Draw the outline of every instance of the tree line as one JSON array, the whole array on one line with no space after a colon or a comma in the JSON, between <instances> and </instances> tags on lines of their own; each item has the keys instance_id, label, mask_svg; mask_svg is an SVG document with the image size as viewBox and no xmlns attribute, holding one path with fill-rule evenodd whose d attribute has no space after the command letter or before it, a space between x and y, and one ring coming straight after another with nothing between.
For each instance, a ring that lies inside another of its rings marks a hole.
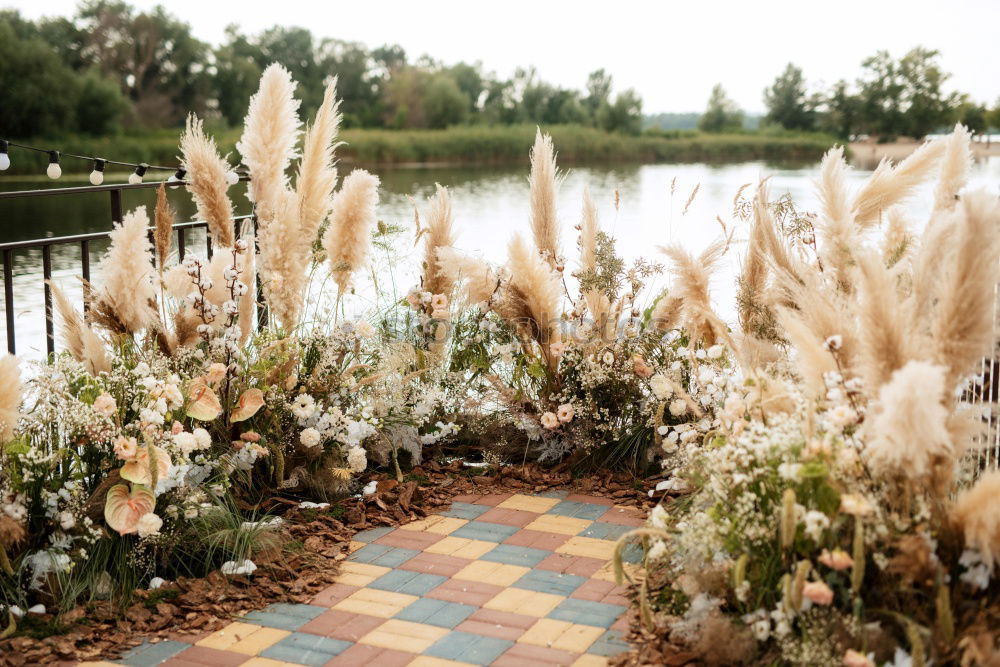
<instances>
[{"instance_id":1,"label":"tree line","mask_svg":"<svg viewBox=\"0 0 1000 667\"><path fill-rule=\"evenodd\" d=\"M159 7L144 13L119 0L85 0L74 16L28 21L12 10L0 12L0 86L6 98L0 108L0 125L7 136L49 136L73 132L97 135L113 133L123 128L179 127L190 110L233 126L242 122L248 98L256 89L261 72L272 61L284 64L298 83L303 112L309 116L320 104L326 84L336 75L345 127L442 128L458 124L575 123L633 135L642 129L642 99L631 89L612 95L613 77L603 69L590 73L583 90L568 89L543 81L533 67L520 68L508 79L484 71L479 63L444 64L425 55L411 60L400 45L386 45L371 49L356 42L317 37L305 28L276 26L251 36L230 25L223 43L216 48L194 37L189 25Z\"/></svg>"},{"instance_id":2,"label":"tree line","mask_svg":"<svg viewBox=\"0 0 1000 667\"><path fill-rule=\"evenodd\" d=\"M820 131L845 139L864 135L873 136L885 140L901 136L920 138L960 122L976 133L982 133L991 127L1000 127L1000 99L991 107L959 92L945 93L942 86L951 75L942 70L938 61L939 51L917 47L895 60L887 51L880 51L862 62L862 75L852 83L842 79L826 89L810 91L801 68L790 62L762 94L767 111L762 124L782 127L789 130ZM719 84L713 88L705 111L698 120L699 130L711 132L739 130L744 127L744 114Z\"/></svg>"}]
</instances>

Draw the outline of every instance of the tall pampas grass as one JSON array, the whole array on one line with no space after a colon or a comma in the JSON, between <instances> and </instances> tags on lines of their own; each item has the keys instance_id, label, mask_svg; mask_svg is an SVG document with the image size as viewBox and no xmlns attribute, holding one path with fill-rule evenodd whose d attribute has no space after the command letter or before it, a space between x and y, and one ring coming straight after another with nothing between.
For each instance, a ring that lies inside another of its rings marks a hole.
<instances>
[{"instance_id":1,"label":"tall pampas grass","mask_svg":"<svg viewBox=\"0 0 1000 667\"><path fill-rule=\"evenodd\" d=\"M102 340L83 319L63 292L53 282L48 282L56 309L60 316L61 322L60 330L64 341L73 358L83 363L91 374L95 376L102 372L107 372L111 370L111 363Z\"/></svg>"},{"instance_id":2,"label":"tall pampas grass","mask_svg":"<svg viewBox=\"0 0 1000 667\"><path fill-rule=\"evenodd\" d=\"M927 178L933 168L945 151L945 142L941 138L924 144L895 167L886 159L881 162L866 183L854 198L852 207L856 224L863 229L869 228L878 222L882 212L905 199Z\"/></svg>"},{"instance_id":3,"label":"tall pampas grass","mask_svg":"<svg viewBox=\"0 0 1000 667\"><path fill-rule=\"evenodd\" d=\"M982 556L983 561L992 572L1000 562L1000 471L996 470L983 474L974 486L960 493L956 499L952 514L953 519L962 530L967 548L978 550Z\"/></svg>"},{"instance_id":4,"label":"tall pampas grass","mask_svg":"<svg viewBox=\"0 0 1000 667\"><path fill-rule=\"evenodd\" d=\"M546 258L550 266L554 267L560 255L560 233L556 207L556 193L559 179L553 142L549 135L543 135L539 128L536 132L536 139L530 155L531 171L529 180L530 192L530 225L536 247Z\"/></svg>"},{"instance_id":5,"label":"tall pampas grass","mask_svg":"<svg viewBox=\"0 0 1000 667\"><path fill-rule=\"evenodd\" d=\"M994 194L981 190L966 195L953 213L957 218L946 238L946 262L936 270L936 278L939 283L930 330L932 340L933 360L948 369L948 387L954 387L990 349L993 339L993 305L997 280L1000 225L1000 204Z\"/></svg>"},{"instance_id":6,"label":"tall pampas grass","mask_svg":"<svg viewBox=\"0 0 1000 667\"><path fill-rule=\"evenodd\" d=\"M290 330L296 326L303 304L306 285L306 271L308 256L299 251L304 241L299 230L299 210L295 192L284 191L274 209L271 222L258 228L260 243L260 273L264 295L270 311L286 329Z\"/></svg>"},{"instance_id":7,"label":"tall pampas grass","mask_svg":"<svg viewBox=\"0 0 1000 667\"><path fill-rule=\"evenodd\" d=\"M167 259L172 248L173 226L175 219L175 213L167 200L165 183L161 183L157 191L157 199L154 211L154 243L158 268L161 275L164 271Z\"/></svg>"},{"instance_id":8,"label":"tall pampas grass","mask_svg":"<svg viewBox=\"0 0 1000 667\"><path fill-rule=\"evenodd\" d=\"M945 146L938 182L934 194L935 198L933 212L936 214L954 208L960 191L966 184L972 163L971 136L968 129L957 123L952 133L944 140Z\"/></svg>"},{"instance_id":9,"label":"tall pampas grass","mask_svg":"<svg viewBox=\"0 0 1000 667\"><path fill-rule=\"evenodd\" d=\"M659 248L671 261L670 271L672 278L671 295L679 299L681 304L681 322L693 340L702 339L707 346L724 340L732 349L736 348L724 322L720 319L711 306L710 287L712 273L718 268L726 248L725 240L721 239L712 243L696 258L678 244Z\"/></svg>"},{"instance_id":10,"label":"tall pampas grass","mask_svg":"<svg viewBox=\"0 0 1000 667\"><path fill-rule=\"evenodd\" d=\"M847 287L849 283L848 273L853 260L852 249L858 245L858 229L855 225L850 206L846 183L847 166L844 159L842 147L834 147L828 151L821 162L820 175L817 191L821 206L821 223L818 229L822 240L821 247L822 256L827 267L833 271L837 281L842 287Z\"/></svg>"},{"instance_id":11,"label":"tall pampas grass","mask_svg":"<svg viewBox=\"0 0 1000 667\"><path fill-rule=\"evenodd\" d=\"M549 351L550 345L558 339L558 325L562 292L558 276L536 251L532 250L520 235L515 235L508 246L508 266L510 277L508 288L506 318L541 345L544 354L551 364L553 359Z\"/></svg>"},{"instance_id":12,"label":"tall pampas grass","mask_svg":"<svg viewBox=\"0 0 1000 667\"><path fill-rule=\"evenodd\" d=\"M237 147L244 164L248 167L251 177L248 187L248 196L255 205L255 210L261 225L266 226L273 219L276 209L285 204L285 193L288 188L287 170L295 154L301 122L298 117L299 101L294 98L295 83L287 70L275 62L265 69L262 75L258 91L251 97L242 135Z\"/></svg>"},{"instance_id":13,"label":"tall pampas grass","mask_svg":"<svg viewBox=\"0 0 1000 667\"><path fill-rule=\"evenodd\" d=\"M433 294L450 294L454 283L446 273L440 270L438 261L439 253L442 249L452 247L456 240L452 207L448 190L438 184L436 188L436 194L431 200L425 216L426 226L423 231L424 240L423 289Z\"/></svg>"},{"instance_id":14,"label":"tall pampas grass","mask_svg":"<svg viewBox=\"0 0 1000 667\"><path fill-rule=\"evenodd\" d=\"M216 244L225 247L232 247L234 240L233 205L227 194L228 184L226 178L230 165L218 153L214 139L205 134L202 121L193 114L189 114L185 131L181 136L180 144L182 155L181 165L187 172L188 188L197 207L197 216L207 221L209 231Z\"/></svg>"},{"instance_id":15,"label":"tall pampas grass","mask_svg":"<svg viewBox=\"0 0 1000 667\"><path fill-rule=\"evenodd\" d=\"M915 337L909 323L905 306L897 290L897 277L886 268L880 256L873 252L858 256L859 294L859 329L861 333L857 369L867 386L874 389L888 382L893 373L901 368L918 354Z\"/></svg>"},{"instance_id":16,"label":"tall pampas grass","mask_svg":"<svg viewBox=\"0 0 1000 667\"><path fill-rule=\"evenodd\" d=\"M494 297L500 285L500 277L489 263L479 258L469 256L452 247L441 247L436 250L438 273L453 285L463 284L466 301L471 304L489 303Z\"/></svg>"},{"instance_id":17,"label":"tall pampas grass","mask_svg":"<svg viewBox=\"0 0 1000 667\"><path fill-rule=\"evenodd\" d=\"M380 179L364 170L356 169L345 178L339 191L334 198L330 218L330 223L323 240L323 245L330 263L332 273L341 293L347 289L352 274L362 266L369 253L372 229L376 221L376 209L379 199L378 190Z\"/></svg>"},{"instance_id":18,"label":"tall pampas grass","mask_svg":"<svg viewBox=\"0 0 1000 667\"><path fill-rule=\"evenodd\" d=\"M0 360L0 442L5 443L13 439L20 417L20 407L22 399L22 385L17 358L9 354L5 354Z\"/></svg>"},{"instance_id":19,"label":"tall pampas grass","mask_svg":"<svg viewBox=\"0 0 1000 667\"><path fill-rule=\"evenodd\" d=\"M911 226L904 213L900 207L892 207L887 212L887 225L882 239L881 248L883 261L887 266L891 267L906 259L910 256L914 241Z\"/></svg>"},{"instance_id":20,"label":"tall pampas grass","mask_svg":"<svg viewBox=\"0 0 1000 667\"><path fill-rule=\"evenodd\" d=\"M302 240L311 245L330 209L332 196L337 177L334 152L337 146L336 138L341 118L335 92L337 83L335 79L326 89L323 101L311 126L307 127L304 138L303 155L299 165L296 184Z\"/></svg>"},{"instance_id":21,"label":"tall pampas grass","mask_svg":"<svg viewBox=\"0 0 1000 667\"><path fill-rule=\"evenodd\" d=\"M110 235L110 246L99 266L99 274L103 276L103 284L98 297L98 306L113 314L128 333L134 334L155 324L158 320L156 305L156 294L153 283L152 249L148 240L149 219L144 205L125 215L121 224L116 224Z\"/></svg>"},{"instance_id":22,"label":"tall pampas grass","mask_svg":"<svg viewBox=\"0 0 1000 667\"><path fill-rule=\"evenodd\" d=\"M580 233L580 272L588 272L595 271L597 267L597 246L598 234L600 230L597 209L586 187L583 194ZM602 340L607 340L615 328L616 322L612 321L610 300L605 294L595 289L583 291L583 298L596 330L600 335Z\"/></svg>"},{"instance_id":23,"label":"tall pampas grass","mask_svg":"<svg viewBox=\"0 0 1000 667\"><path fill-rule=\"evenodd\" d=\"M247 249L242 255L242 271L240 279L247 287L246 293L240 297L238 305L238 322L241 334L239 344L244 345L254 331L254 309L256 305L256 270L255 239L251 236L244 235L243 239L247 242Z\"/></svg>"},{"instance_id":24,"label":"tall pampas grass","mask_svg":"<svg viewBox=\"0 0 1000 667\"><path fill-rule=\"evenodd\" d=\"M794 352L794 361L801 377L805 384L815 395L825 395L826 390L824 375L837 370L836 361L824 345L825 339L818 335L806 322L799 311L779 306L776 311L776 318L784 336L790 343Z\"/></svg>"}]
</instances>

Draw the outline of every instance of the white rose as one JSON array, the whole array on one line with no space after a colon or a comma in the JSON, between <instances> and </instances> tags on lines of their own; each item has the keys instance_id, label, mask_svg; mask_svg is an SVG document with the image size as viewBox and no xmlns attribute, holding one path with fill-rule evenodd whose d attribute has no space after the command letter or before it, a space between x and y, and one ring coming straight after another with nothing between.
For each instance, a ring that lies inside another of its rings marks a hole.
<instances>
[{"instance_id":1,"label":"white rose","mask_svg":"<svg viewBox=\"0 0 1000 667\"><path fill-rule=\"evenodd\" d=\"M140 538L144 538L158 535L163 523L162 519L156 513L151 512L142 516L138 521L137 530Z\"/></svg>"},{"instance_id":2,"label":"white rose","mask_svg":"<svg viewBox=\"0 0 1000 667\"><path fill-rule=\"evenodd\" d=\"M211 446L212 440L208 431L203 428L195 428L192 434L196 441L198 449L207 449Z\"/></svg>"},{"instance_id":3,"label":"white rose","mask_svg":"<svg viewBox=\"0 0 1000 667\"><path fill-rule=\"evenodd\" d=\"M302 445L308 448L314 447L320 444L321 436L319 432L314 428L309 427L303 430L300 435L300 441Z\"/></svg>"},{"instance_id":4,"label":"white rose","mask_svg":"<svg viewBox=\"0 0 1000 667\"><path fill-rule=\"evenodd\" d=\"M672 416L679 417L687 412L687 406L686 402L682 399L676 399L670 403L669 407L669 411Z\"/></svg>"},{"instance_id":5,"label":"white rose","mask_svg":"<svg viewBox=\"0 0 1000 667\"><path fill-rule=\"evenodd\" d=\"M665 400L671 397L673 393L673 386L667 377L662 374L655 374L650 379L650 387L657 399L661 400Z\"/></svg>"},{"instance_id":6,"label":"white rose","mask_svg":"<svg viewBox=\"0 0 1000 667\"><path fill-rule=\"evenodd\" d=\"M65 531L71 530L75 525L75 517L70 511L64 511L59 514L60 527Z\"/></svg>"},{"instance_id":7,"label":"white rose","mask_svg":"<svg viewBox=\"0 0 1000 667\"><path fill-rule=\"evenodd\" d=\"M347 458L347 463L352 472L359 473L363 472L367 466L367 460L366 451L361 446L357 446L350 448Z\"/></svg>"},{"instance_id":8,"label":"white rose","mask_svg":"<svg viewBox=\"0 0 1000 667\"><path fill-rule=\"evenodd\" d=\"M707 356L712 359L718 359L722 357L724 349L721 345L717 344L710 347L707 352Z\"/></svg>"},{"instance_id":9,"label":"white rose","mask_svg":"<svg viewBox=\"0 0 1000 667\"><path fill-rule=\"evenodd\" d=\"M198 440L194 434L186 432L182 432L172 436L175 443L186 456L199 447L198 446Z\"/></svg>"}]
</instances>

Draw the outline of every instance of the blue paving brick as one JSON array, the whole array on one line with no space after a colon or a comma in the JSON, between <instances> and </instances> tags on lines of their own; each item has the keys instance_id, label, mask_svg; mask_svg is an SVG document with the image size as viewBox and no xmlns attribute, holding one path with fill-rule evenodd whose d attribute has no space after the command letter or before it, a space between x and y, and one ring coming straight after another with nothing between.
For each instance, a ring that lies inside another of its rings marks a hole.
<instances>
[{"instance_id":1,"label":"blue paving brick","mask_svg":"<svg viewBox=\"0 0 1000 667\"><path fill-rule=\"evenodd\" d=\"M186 643L170 640L154 643L145 642L127 652L117 663L134 667L152 667L168 660L192 646Z\"/></svg>"},{"instance_id":2,"label":"blue paving brick","mask_svg":"<svg viewBox=\"0 0 1000 667\"><path fill-rule=\"evenodd\" d=\"M355 534L351 539L352 541L365 542L372 542L392 531L395 527L389 526L378 527Z\"/></svg>"},{"instance_id":3,"label":"blue paving brick","mask_svg":"<svg viewBox=\"0 0 1000 667\"><path fill-rule=\"evenodd\" d=\"M492 523L481 521L471 521L455 531L451 535L456 537L495 542L499 543L508 538L520 530L518 527Z\"/></svg>"},{"instance_id":4,"label":"blue paving brick","mask_svg":"<svg viewBox=\"0 0 1000 667\"><path fill-rule=\"evenodd\" d=\"M354 644L350 642L304 633L295 632L262 652L261 656L266 658L318 667L323 665Z\"/></svg>"},{"instance_id":5,"label":"blue paving brick","mask_svg":"<svg viewBox=\"0 0 1000 667\"><path fill-rule=\"evenodd\" d=\"M643 555L643 551L640 545L635 543L630 543L622 551L622 561L630 563L639 563L642 559Z\"/></svg>"},{"instance_id":6,"label":"blue paving brick","mask_svg":"<svg viewBox=\"0 0 1000 667\"><path fill-rule=\"evenodd\" d=\"M411 604L400 612L396 614L395 618L402 620L438 626L452 629L471 615L476 611L476 607L463 604L428 598L423 598Z\"/></svg>"},{"instance_id":7,"label":"blue paving brick","mask_svg":"<svg viewBox=\"0 0 1000 667\"><path fill-rule=\"evenodd\" d=\"M312 605L300 604L286 604L280 603L271 605L261 610L249 612L242 620L260 625L292 631L296 630L327 610L327 608Z\"/></svg>"},{"instance_id":8,"label":"blue paving brick","mask_svg":"<svg viewBox=\"0 0 1000 667\"><path fill-rule=\"evenodd\" d=\"M548 513L583 519L595 520L607 512L608 506L564 500L551 509Z\"/></svg>"},{"instance_id":9,"label":"blue paving brick","mask_svg":"<svg viewBox=\"0 0 1000 667\"><path fill-rule=\"evenodd\" d=\"M549 490L535 495L539 497L563 499L570 493L566 490Z\"/></svg>"},{"instance_id":10,"label":"blue paving brick","mask_svg":"<svg viewBox=\"0 0 1000 667\"><path fill-rule=\"evenodd\" d=\"M541 570L536 569L528 572L512 585L513 587L562 596L568 596L588 580L584 577L560 573L555 571Z\"/></svg>"},{"instance_id":11,"label":"blue paving brick","mask_svg":"<svg viewBox=\"0 0 1000 667\"><path fill-rule=\"evenodd\" d=\"M622 535L632 530L632 527L623 525L596 521L579 533L579 536L615 541Z\"/></svg>"},{"instance_id":12,"label":"blue paving brick","mask_svg":"<svg viewBox=\"0 0 1000 667\"><path fill-rule=\"evenodd\" d=\"M395 568L419 554L420 552L413 550L376 544L369 544L350 555L349 560L386 567Z\"/></svg>"},{"instance_id":13,"label":"blue paving brick","mask_svg":"<svg viewBox=\"0 0 1000 667\"><path fill-rule=\"evenodd\" d=\"M453 631L438 641L425 651L426 655L479 665L489 665L513 645L513 641L481 636L465 632Z\"/></svg>"},{"instance_id":14,"label":"blue paving brick","mask_svg":"<svg viewBox=\"0 0 1000 667\"><path fill-rule=\"evenodd\" d=\"M540 549L503 544L500 544L492 550L481 557L481 560L522 566L533 567L552 554L552 552Z\"/></svg>"},{"instance_id":15,"label":"blue paving brick","mask_svg":"<svg viewBox=\"0 0 1000 667\"><path fill-rule=\"evenodd\" d=\"M575 599L568 599L561 603L547 617L580 624L609 628L627 608L623 606Z\"/></svg>"},{"instance_id":16,"label":"blue paving brick","mask_svg":"<svg viewBox=\"0 0 1000 667\"><path fill-rule=\"evenodd\" d=\"M421 573L398 569L391 571L372 582L368 587L372 588L420 596L424 595L448 580L445 576Z\"/></svg>"},{"instance_id":17,"label":"blue paving brick","mask_svg":"<svg viewBox=\"0 0 1000 667\"><path fill-rule=\"evenodd\" d=\"M630 645L622 637L622 633L615 630L608 630L595 641L587 651L589 653L604 656L613 656L631 649Z\"/></svg>"},{"instance_id":18,"label":"blue paving brick","mask_svg":"<svg viewBox=\"0 0 1000 667\"><path fill-rule=\"evenodd\" d=\"M491 507L483 505L479 505L461 502L452 502L450 510L440 513L444 516L472 520L477 518L482 514L491 509Z\"/></svg>"}]
</instances>

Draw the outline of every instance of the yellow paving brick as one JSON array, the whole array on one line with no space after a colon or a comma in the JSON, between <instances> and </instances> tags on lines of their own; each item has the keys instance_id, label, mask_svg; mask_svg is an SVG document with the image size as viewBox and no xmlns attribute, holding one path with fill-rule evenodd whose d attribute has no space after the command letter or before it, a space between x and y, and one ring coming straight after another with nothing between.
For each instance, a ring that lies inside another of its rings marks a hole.
<instances>
[{"instance_id":1,"label":"yellow paving brick","mask_svg":"<svg viewBox=\"0 0 1000 667\"><path fill-rule=\"evenodd\" d=\"M383 618L390 618L407 606L416 601L419 597L393 592L364 588L353 593L348 597L336 604L333 609Z\"/></svg>"},{"instance_id":2,"label":"yellow paving brick","mask_svg":"<svg viewBox=\"0 0 1000 667\"><path fill-rule=\"evenodd\" d=\"M572 555L605 560L612 559L615 546L615 541L575 536L570 538L568 541L556 549L556 553L564 553Z\"/></svg>"},{"instance_id":3,"label":"yellow paving brick","mask_svg":"<svg viewBox=\"0 0 1000 667\"><path fill-rule=\"evenodd\" d=\"M574 625L567 621L545 618L541 618L522 635L517 640L517 642L530 644L545 647L551 647L553 641Z\"/></svg>"},{"instance_id":4,"label":"yellow paving brick","mask_svg":"<svg viewBox=\"0 0 1000 667\"><path fill-rule=\"evenodd\" d=\"M391 619L360 639L359 643L420 654L451 631L445 628L395 619Z\"/></svg>"},{"instance_id":5,"label":"yellow paving brick","mask_svg":"<svg viewBox=\"0 0 1000 667\"><path fill-rule=\"evenodd\" d=\"M475 667L472 663L459 662L435 657L422 655L408 663L407 667ZM112 667L118 667L116 664Z\"/></svg>"},{"instance_id":6,"label":"yellow paving brick","mask_svg":"<svg viewBox=\"0 0 1000 667\"><path fill-rule=\"evenodd\" d=\"M614 583L617 583L614 572L613 563L608 562L592 575L591 578ZM640 569L639 564L623 563L623 568L626 574L634 580L636 579Z\"/></svg>"},{"instance_id":7,"label":"yellow paving brick","mask_svg":"<svg viewBox=\"0 0 1000 667\"><path fill-rule=\"evenodd\" d=\"M553 619L541 618L519 638L518 642L575 653L583 653L605 632L603 628L578 624Z\"/></svg>"},{"instance_id":8,"label":"yellow paving brick","mask_svg":"<svg viewBox=\"0 0 1000 667\"><path fill-rule=\"evenodd\" d=\"M442 535L449 535L453 532L467 523L467 520L454 517L448 517L440 515L433 515L424 519L406 524L400 526L400 529L425 532Z\"/></svg>"},{"instance_id":9,"label":"yellow paving brick","mask_svg":"<svg viewBox=\"0 0 1000 667\"><path fill-rule=\"evenodd\" d=\"M524 527L527 529L566 535L577 535L590 526L593 522L589 520L555 515L542 515Z\"/></svg>"},{"instance_id":10,"label":"yellow paving brick","mask_svg":"<svg viewBox=\"0 0 1000 667\"><path fill-rule=\"evenodd\" d=\"M299 663L293 663L280 661L262 657L254 657L247 661L240 664L240 667L300 667Z\"/></svg>"},{"instance_id":11,"label":"yellow paving brick","mask_svg":"<svg viewBox=\"0 0 1000 667\"><path fill-rule=\"evenodd\" d=\"M467 580L491 584L499 586L510 586L530 571L527 567L484 561L474 561L455 574L453 579Z\"/></svg>"},{"instance_id":12,"label":"yellow paving brick","mask_svg":"<svg viewBox=\"0 0 1000 667\"><path fill-rule=\"evenodd\" d=\"M243 639L231 645L227 650L252 656L256 656L263 651L272 646L291 634L289 631L274 628L264 627L260 627L259 629Z\"/></svg>"},{"instance_id":13,"label":"yellow paving brick","mask_svg":"<svg viewBox=\"0 0 1000 667\"><path fill-rule=\"evenodd\" d=\"M342 561L340 568L340 573L334 580L334 582L347 585L363 587L368 585L376 579L389 572L391 568L384 567L351 561Z\"/></svg>"},{"instance_id":14,"label":"yellow paving brick","mask_svg":"<svg viewBox=\"0 0 1000 667\"><path fill-rule=\"evenodd\" d=\"M221 650L228 650L229 647L258 630L261 626L239 622L233 622L225 627L198 641L195 645Z\"/></svg>"},{"instance_id":15,"label":"yellow paving brick","mask_svg":"<svg viewBox=\"0 0 1000 667\"><path fill-rule=\"evenodd\" d=\"M485 604L484 608L513 613L532 616L539 618L546 616L562 602L567 598L561 596L514 588L507 588Z\"/></svg>"},{"instance_id":16,"label":"yellow paving brick","mask_svg":"<svg viewBox=\"0 0 1000 667\"><path fill-rule=\"evenodd\" d=\"M561 501L556 498L548 498L516 494L496 506L505 509L512 509L532 512L542 514L551 509Z\"/></svg>"},{"instance_id":17,"label":"yellow paving brick","mask_svg":"<svg viewBox=\"0 0 1000 667\"><path fill-rule=\"evenodd\" d=\"M362 542L354 541L350 541L349 544L348 553L352 553L366 546L366 543Z\"/></svg>"},{"instance_id":18,"label":"yellow paving brick","mask_svg":"<svg viewBox=\"0 0 1000 667\"><path fill-rule=\"evenodd\" d=\"M590 654L586 654L577 659L573 664L572 667L607 667L608 663L607 659L601 656Z\"/></svg>"},{"instance_id":19,"label":"yellow paving brick","mask_svg":"<svg viewBox=\"0 0 1000 667\"><path fill-rule=\"evenodd\" d=\"M446 555L473 560L477 559L495 548L498 544L491 542L448 536L423 549L425 552Z\"/></svg>"}]
</instances>

